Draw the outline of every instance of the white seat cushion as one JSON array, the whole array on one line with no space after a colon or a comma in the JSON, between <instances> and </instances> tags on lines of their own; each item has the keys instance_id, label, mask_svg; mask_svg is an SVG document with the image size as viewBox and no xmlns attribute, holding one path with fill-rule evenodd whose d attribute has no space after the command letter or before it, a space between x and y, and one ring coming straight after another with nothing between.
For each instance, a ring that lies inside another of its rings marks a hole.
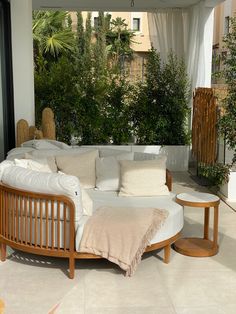
<instances>
[{"instance_id":1,"label":"white seat cushion","mask_svg":"<svg viewBox=\"0 0 236 314\"><path fill-rule=\"evenodd\" d=\"M169 214L164 224L160 230L156 234L153 238L150 243L151 244L157 243L168 239L172 237L182 230L184 222L183 207L175 202L175 194L171 193L167 196L147 197L119 197L117 192L100 191L91 189L87 191L93 201L93 209L94 211L101 206L126 207L150 207L155 208L164 209L168 210ZM83 229L86 222L88 218L84 216L81 220L78 229L76 233L76 250L80 251L79 250L79 244L83 233Z\"/></svg>"}]
</instances>

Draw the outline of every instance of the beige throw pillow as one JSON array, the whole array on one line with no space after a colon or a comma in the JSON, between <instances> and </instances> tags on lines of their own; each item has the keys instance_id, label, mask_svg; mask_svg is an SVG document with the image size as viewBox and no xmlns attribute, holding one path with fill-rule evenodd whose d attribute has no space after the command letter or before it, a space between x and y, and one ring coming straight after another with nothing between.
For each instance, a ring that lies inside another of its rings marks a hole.
<instances>
[{"instance_id":1,"label":"beige throw pillow","mask_svg":"<svg viewBox=\"0 0 236 314\"><path fill-rule=\"evenodd\" d=\"M168 187L165 185L166 181L166 157L164 156L156 160L134 161L120 161L121 169L121 186L119 196L149 196L164 195L168 195L169 193Z\"/></svg>"},{"instance_id":2,"label":"beige throw pillow","mask_svg":"<svg viewBox=\"0 0 236 314\"><path fill-rule=\"evenodd\" d=\"M95 186L96 178L95 165L95 161L98 156L98 150L93 150L88 152L75 155L56 156L56 161L58 169L66 174L73 175L78 177L83 188L94 188Z\"/></svg>"},{"instance_id":3,"label":"beige throw pillow","mask_svg":"<svg viewBox=\"0 0 236 314\"><path fill-rule=\"evenodd\" d=\"M54 156L43 157L39 158L34 157L31 153L25 153L25 159L29 159L37 162L40 163L48 164L48 165L52 172L57 172L57 167L56 163L55 158ZM37 169L33 169L31 170L35 170Z\"/></svg>"}]
</instances>

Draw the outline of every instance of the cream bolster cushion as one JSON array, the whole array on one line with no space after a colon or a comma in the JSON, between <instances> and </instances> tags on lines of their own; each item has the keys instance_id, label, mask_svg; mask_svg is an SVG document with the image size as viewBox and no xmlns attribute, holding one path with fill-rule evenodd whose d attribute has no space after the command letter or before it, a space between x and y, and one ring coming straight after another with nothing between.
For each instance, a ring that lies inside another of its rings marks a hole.
<instances>
[{"instance_id":1,"label":"cream bolster cushion","mask_svg":"<svg viewBox=\"0 0 236 314\"><path fill-rule=\"evenodd\" d=\"M4 161L0 163L0 180L1 182L2 178L4 172L6 168L11 167L15 165L14 161L10 160L4 160Z\"/></svg>"},{"instance_id":2,"label":"cream bolster cushion","mask_svg":"<svg viewBox=\"0 0 236 314\"><path fill-rule=\"evenodd\" d=\"M56 156L56 161L58 169L66 174L73 175L78 177L83 188L95 188L96 178L95 165L95 161L98 156L98 150L94 150L74 155Z\"/></svg>"},{"instance_id":3,"label":"cream bolster cushion","mask_svg":"<svg viewBox=\"0 0 236 314\"><path fill-rule=\"evenodd\" d=\"M133 152L129 152L121 154L114 156L104 157L100 158L96 158L96 186L99 190L108 191L118 191L120 187L120 167L119 160L133 160L134 154Z\"/></svg>"},{"instance_id":4,"label":"cream bolster cushion","mask_svg":"<svg viewBox=\"0 0 236 314\"><path fill-rule=\"evenodd\" d=\"M167 186L165 185L166 181L166 158L167 157L163 156L156 160L134 161L120 161L121 169L121 186L119 196L148 196L165 195L169 195L169 191Z\"/></svg>"},{"instance_id":5,"label":"cream bolster cushion","mask_svg":"<svg viewBox=\"0 0 236 314\"><path fill-rule=\"evenodd\" d=\"M30 140L21 144L22 147L32 147L39 150L42 149L71 149L72 147L68 145L67 144L56 140L45 139L41 139L39 140Z\"/></svg>"},{"instance_id":6,"label":"cream bolster cushion","mask_svg":"<svg viewBox=\"0 0 236 314\"><path fill-rule=\"evenodd\" d=\"M56 195L63 195L67 196L74 202L75 206L75 220L79 220L83 215L83 210L81 202L81 196L80 183L77 177L55 173L51 173L41 172L31 170L16 166L12 166L5 169L2 176L2 182L12 187L33 192L53 194Z\"/></svg>"},{"instance_id":7,"label":"cream bolster cushion","mask_svg":"<svg viewBox=\"0 0 236 314\"><path fill-rule=\"evenodd\" d=\"M57 150L61 149L61 148L54 144L44 139L40 139L42 140L30 140L21 144L22 147L31 147L39 150L42 149L59 149Z\"/></svg>"}]
</instances>

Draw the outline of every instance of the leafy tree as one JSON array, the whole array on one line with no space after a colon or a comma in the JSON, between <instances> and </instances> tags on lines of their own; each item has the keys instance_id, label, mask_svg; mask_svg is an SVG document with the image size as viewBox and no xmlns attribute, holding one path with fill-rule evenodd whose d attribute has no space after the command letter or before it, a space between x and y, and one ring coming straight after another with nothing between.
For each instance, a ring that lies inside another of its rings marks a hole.
<instances>
[{"instance_id":1,"label":"leafy tree","mask_svg":"<svg viewBox=\"0 0 236 314\"><path fill-rule=\"evenodd\" d=\"M107 32L106 37L107 48L109 57L112 59L113 65L118 71L121 67L122 69L122 63L126 59L127 59L131 58L133 54L133 50L131 47L132 43L134 43L133 38L135 36L133 32L127 29L127 24L125 23L125 19L120 18L122 17L118 17L115 19L111 20L110 27Z\"/></svg>"},{"instance_id":2,"label":"leafy tree","mask_svg":"<svg viewBox=\"0 0 236 314\"><path fill-rule=\"evenodd\" d=\"M57 62L52 63L49 69L44 68L41 72L35 72L35 85L36 91L35 95L36 111L36 121L37 125L41 125L41 115L44 108L49 106L55 112L57 136L59 140L69 143L71 138L71 134L74 133L77 128L77 122L80 118L78 115L79 111L78 111L80 96L77 86L76 73L73 63L69 62L66 56L62 56Z\"/></svg>"},{"instance_id":3,"label":"leafy tree","mask_svg":"<svg viewBox=\"0 0 236 314\"><path fill-rule=\"evenodd\" d=\"M96 30L96 41L94 47L94 53L95 65L94 63L95 79L96 79L100 80L101 78L105 79L107 76L107 59L106 38L106 30L107 32L106 26L107 26L105 17L103 12L99 12L98 20L98 24Z\"/></svg>"},{"instance_id":4,"label":"leafy tree","mask_svg":"<svg viewBox=\"0 0 236 314\"><path fill-rule=\"evenodd\" d=\"M140 83L137 91L131 111L135 131L137 138L138 144L177 145L182 145L187 143L187 127L186 123L189 110L188 108L189 94L189 83L184 63L180 60L172 53L169 54L168 60L165 64L161 62L160 55L152 47L148 57L146 73L146 81L144 84Z\"/></svg>"},{"instance_id":5,"label":"leafy tree","mask_svg":"<svg viewBox=\"0 0 236 314\"><path fill-rule=\"evenodd\" d=\"M234 150L233 164L236 162L236 17L230 19L230 31L224 38L224 43L227 50L227 54L223 57L224 69L223 73L226 83L228 87L228 91L227 96L223 101L224 109L224 113L223 117L219 120L219 127L220 133L224 136L226 143L230 149Z\"/></svg>"}]
</instances>

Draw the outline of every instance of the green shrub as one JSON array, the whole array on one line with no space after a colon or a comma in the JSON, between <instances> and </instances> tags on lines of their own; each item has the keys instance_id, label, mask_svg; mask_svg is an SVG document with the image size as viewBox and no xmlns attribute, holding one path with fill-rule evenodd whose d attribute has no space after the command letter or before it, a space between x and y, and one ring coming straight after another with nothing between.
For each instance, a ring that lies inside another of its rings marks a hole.
<instances>
[{"instance_id":1,"label":"green shrub","mask_svg":"<svg viewBox=\"0 0 236 314\"><path fill-rule=\"evenodd\" d=\"M188 136L187 119L189 112L188 104L190 95L189 83L184 62L180 60L172 53L169 54L167 63L162 63L159 55L154 48L149 53L147 64L146 82L143 84L139 84L132 108L132 117L138 144L177 145L183 145L188 143Z\"/></svg>"},{"instance_id":2,"label":"green shrub","mask_svg":"<svg viewBox=\"0 0 236 314\"><path fill-rule=\"evenodd\" d=\"M227 165L225 165L221 163L217 163L213 165L208 165L200 164L198 167L199 176L201 176L207 179L208 180L210 185L215 186L218 188L221 185L228 182L229 175L231 166L226 164Z\"/></svg>"}]
</instances>

